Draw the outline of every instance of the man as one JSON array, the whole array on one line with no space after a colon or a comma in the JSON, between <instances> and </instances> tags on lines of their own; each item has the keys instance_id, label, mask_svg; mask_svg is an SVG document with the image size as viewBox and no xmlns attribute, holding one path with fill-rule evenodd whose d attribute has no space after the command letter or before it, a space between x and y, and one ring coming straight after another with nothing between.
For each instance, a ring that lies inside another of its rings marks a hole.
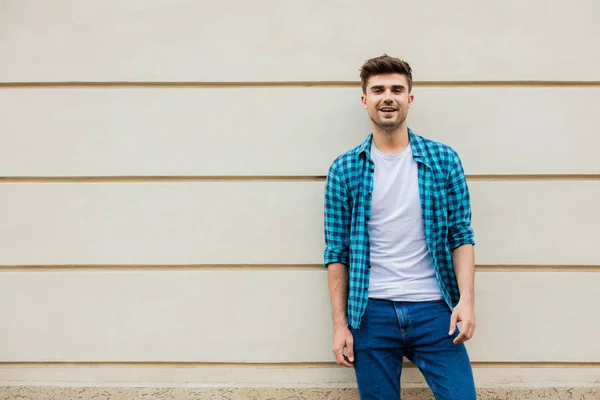
<instances>
[{"instance_id":1,"label":"man","mask_svg":"<svg viewBox=\"0 0 600 400\"><path fill-rule=\"evenodd\" d=\"M360 398L364 400L396 400L400 398L400 379L403 357L408 358L418 367L438 400L470 400L476 398L472 370L464 342L472 337L474 330L474 237L472 228L469 192L460 158L449 146L423 138L407 127L406 117L413 102L411 66L402 60L384 55L367 61L361 68L362 102L371 120L372 132L363 143L339 156L330 167L325 186L325 265L327 269L334 327L333 350L337 363L355 369ZM462 320L462 333L456 326Z\"/></svg>"}]
</instances>

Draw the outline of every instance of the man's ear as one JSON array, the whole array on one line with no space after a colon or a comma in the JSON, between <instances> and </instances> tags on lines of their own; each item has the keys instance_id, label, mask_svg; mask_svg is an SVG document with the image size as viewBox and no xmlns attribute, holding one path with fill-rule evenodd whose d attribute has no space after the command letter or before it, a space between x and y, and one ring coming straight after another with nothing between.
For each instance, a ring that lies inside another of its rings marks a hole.
<instances>
[{"instance_id":1,"label":"man's ear","mask_svg":"<svg viewBox=\"0 0 600 400\"><path fill-rule=\"evenodd\" d=\"M366 96L364 95L361 96L361 101L365 110L367 109L366 98Z\"/></svg>"}]
</instances>

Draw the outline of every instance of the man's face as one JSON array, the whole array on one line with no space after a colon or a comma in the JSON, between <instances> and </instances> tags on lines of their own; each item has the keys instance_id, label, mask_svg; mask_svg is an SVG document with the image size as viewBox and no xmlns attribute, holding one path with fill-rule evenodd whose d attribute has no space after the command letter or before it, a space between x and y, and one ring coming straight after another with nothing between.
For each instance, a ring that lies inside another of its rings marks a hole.
<instances>
[{"instance_id":1,"label":"man's face","mask_svg":"<svg viewBox=\"0 0 600 400\"><path fill-rule=\"evenodd\" d=\"M376 126L390 133L401 126L406 119L409 108L413 101L414 97L409 91L408 81L405 75L398 74L372 75L367 82L366 88L366 92L361 98L364 107L367 111L370 118Z\"/></svg>"}]
</instances>

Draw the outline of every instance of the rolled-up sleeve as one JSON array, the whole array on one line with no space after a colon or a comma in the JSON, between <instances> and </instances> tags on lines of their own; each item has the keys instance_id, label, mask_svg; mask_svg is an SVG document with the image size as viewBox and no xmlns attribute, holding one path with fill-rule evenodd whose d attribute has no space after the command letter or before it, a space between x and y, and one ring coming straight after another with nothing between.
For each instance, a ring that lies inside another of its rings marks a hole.
<instances>
[{"instance_id":1,"label":"rolled-up sleeve","mask_svg":"<svg viewBox=\"0 0 600 400\"><path fill-rule=\"evenodd\" d=\"M325 184L324 225L325 248L324 255L324 266L326 267L332 263L338 263L349 264L349 250L350 228L351 211L348 193L346 185L340 175L335 161L329 169Z\"/></svg>"},{"instance_id":2,"label":"rolled-up sleeve","mask_svg":"<svg viewBox=\"0 0 600 400\"><path fill-rule=\"evenodd\" d=\"M454 156L454 161L450 171L447 183L448 215L448 222L449 226L448 233L448 239L451 251L465 244L475 244L474 237L474 233L471 224L471 206L469 190L461 161L457 153Z\"/></svg>"}]
</instances>

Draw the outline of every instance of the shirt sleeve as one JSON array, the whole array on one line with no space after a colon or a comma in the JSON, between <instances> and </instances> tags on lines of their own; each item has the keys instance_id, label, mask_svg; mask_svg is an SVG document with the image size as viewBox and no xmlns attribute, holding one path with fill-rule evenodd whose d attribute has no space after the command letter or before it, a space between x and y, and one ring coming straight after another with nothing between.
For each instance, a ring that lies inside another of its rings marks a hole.
<instances>
[{"instance_id":1,"label":"shirt sleeve","mask_svg":"<svg viewBox=\"0 0 600 400\"><path fill-rule=\"evenodd\" d=\"M324 222L324 234L325 240L324 263L325 267L332 263L342 263L349 266L349 248L350 230L351 210L347 188L345 182L340 176L335 162L330 168L326 178L325 187Z\"/></svg>"},{"instance_id":2,"label":"shirt sleeve","mask_svg":"<svg viewBox=\"0 0 600 400\"><path fill-rule=\"evenodd\" d=\"M457 153L455 156L454 161L450 171L447 183L448 217L449 230L448 231L448 239L451 251L465 244L475 244L473 230L471 226L471 212L470 195L469 190L461 161Z\"/></svg>"}]
</instances>

